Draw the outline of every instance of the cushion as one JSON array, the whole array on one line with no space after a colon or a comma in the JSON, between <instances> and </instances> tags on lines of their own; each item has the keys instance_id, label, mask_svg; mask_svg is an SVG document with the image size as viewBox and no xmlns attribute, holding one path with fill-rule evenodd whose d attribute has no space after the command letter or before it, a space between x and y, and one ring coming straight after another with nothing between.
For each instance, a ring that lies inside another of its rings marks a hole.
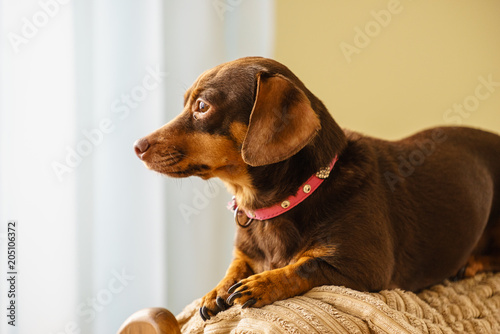
<instances>
[{"instance_id":1,"label":"cushion","mask_svg":"<svg viewBox=\"0 0 500 334\"><path fill-rule=\"evenodd\" d=\"M397 289L371 293L361 292L338 286L325 286L314 288L303 295L280 301L264 307L243 309L236 305L203 323L199 314L200 300L196 300L185 308L177 317L183 333L361 333L500 333L500 274L487 273L457 282L448 281L417 293Z\"/></svg>"}]
</instances>

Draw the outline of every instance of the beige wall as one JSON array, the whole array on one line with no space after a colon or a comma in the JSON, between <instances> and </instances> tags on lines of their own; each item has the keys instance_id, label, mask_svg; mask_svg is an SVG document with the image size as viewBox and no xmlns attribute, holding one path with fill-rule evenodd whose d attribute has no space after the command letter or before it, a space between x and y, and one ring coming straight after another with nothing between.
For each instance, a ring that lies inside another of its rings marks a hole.
<instances>
[{"instance_id":1,"label":"beige wall","mask_svg":"<svg viewBox=\"0 0 500 334\"><path fill-rule=\"evenodd\" d=\"M462 124L492 130L500 134L500 1L414 0L388 1L276 0L277 21L275 58L291 68L324 103L341 126L367 134L389 139L398 138L430 126ZM481 82L493 81L493 85ZM365 28L371 36L366 35Z\"/></svg>"}]
</instances>

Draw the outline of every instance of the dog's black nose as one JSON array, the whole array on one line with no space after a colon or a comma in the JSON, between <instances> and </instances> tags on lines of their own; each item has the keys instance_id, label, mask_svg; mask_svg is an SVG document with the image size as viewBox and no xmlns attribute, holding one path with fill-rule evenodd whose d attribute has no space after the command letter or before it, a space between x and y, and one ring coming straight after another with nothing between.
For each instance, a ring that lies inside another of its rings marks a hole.
<instances>
[{"instance_id":1,"label":"dog's black nose","mask_svg":"<svg viewBox=\"0 0 500 334\"><path fill-rule=\"evenodd\" d=\"M142 160L142 158L144 154L148 149L151 146L146 138L141 138L134 143L134 148L135 152L140 159Z\"/></svg>"}]
</instances>

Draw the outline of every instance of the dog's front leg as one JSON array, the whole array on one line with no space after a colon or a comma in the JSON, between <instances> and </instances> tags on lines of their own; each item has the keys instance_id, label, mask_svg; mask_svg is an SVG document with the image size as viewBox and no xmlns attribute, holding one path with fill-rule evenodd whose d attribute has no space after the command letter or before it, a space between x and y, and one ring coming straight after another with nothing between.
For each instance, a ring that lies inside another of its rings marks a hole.
<instances>
[{"instance_id":1,"label":"dog's front leg","mask_svg":"<svg viewBox=\"0 0 500 334\"><path fill-rule=\"evenodd\" d=\"M319 258L305 256L300 258L294 263L281 268L267 271L253 275L238 282L229 289L230 295L227 300L227 304L233 305L233 303L242 305L243 308L250 307L261 307L272 303L276 301L286 299L306 292L314 287L329 284L338 284L342 285L344 283L341 276L339 282L332 282L332 273L336 276L332 267Z\"/></svg>"},{"instance_id":2,"label":"dog's front leg","mask_svg":"<svg viewBox=\"0 0 500 334\"><path fill-rule=\"evenodd\" d=\"M225 276L214 289L203 297L201 302L200 313L203 320L207 320L221 311L223 311L230 307L226 302L226 301L229 296L229 288L239 281L250 276L254 273L249 263L248 257L240 251L236 249L235 251L234 258L227 271Z\"/></svg>"}]
</instances>

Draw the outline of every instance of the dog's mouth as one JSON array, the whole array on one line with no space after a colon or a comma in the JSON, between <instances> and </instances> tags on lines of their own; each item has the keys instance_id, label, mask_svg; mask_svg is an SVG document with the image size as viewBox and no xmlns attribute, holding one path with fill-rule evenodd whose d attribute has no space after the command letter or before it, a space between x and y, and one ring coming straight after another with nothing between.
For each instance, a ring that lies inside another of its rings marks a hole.
<instances>
[{"instance_id":1,"label":"dog's mouth","mask_svg":"<svg viewBox=\"0 0 500 334\"><path fill-rule=\"evenodd\" d=\"M181 178L192 176L198 176L202 178L209 178L210 176L211 167L205 164L199 163L189 163L186 154L180 151L174 150L176 151L171 151L148 155L144 155L141 157L147 168L170 177Z\"/></svg>"},{"instance_id":2,"label":"dog's mouth","mask_svg":"<svg viewBox=\"0 0 500 334\"><path fill-rule=\"evenodd\" d=\"M169 150L163 151L159 151L155 155L153 151L153 156L158 156L152 158L156 158L157 162L165 166L166 167L174 166L180 163L186 156L185 152L174 147L174 148Z\"/></svg>"},{"instance_id":3,"label":"dog's mouth","mask_svg":"<svg viewBox=\"0 0 500 334\"><path fill-rule=\"evenodd\" d=\"M171 167L171 169L164 169L160 173L164 174L168 176L173 177L182 178L190 176L198 176L204 179L212 177L210 172L211 168L209 166L201 164L191 165L193 164L189 164L182 169L177 170Z\"/></svg>"},{"instance_id":4,"label":"dog's mouth","mask_svg":"<svg viewBox=\"0 0 500 334\"><path fill-rule=\"evenodd\" d=\"M180 143L178 137L176 143L162 141L155 139L144 138L137 141L134 145L137 156L143 161L147 168L167 176L177 178L183 178L191 176L197 176L203 179L208 179L212 177L216 177L223 178L233 174L235 169L241 172L240 169L244 168L244 164L241 160L241 154L234 149L234 143L230 140L218 138L210 144L208 140L200 140L194 141L191 145Z\"/></svg>"}]
</instances>

